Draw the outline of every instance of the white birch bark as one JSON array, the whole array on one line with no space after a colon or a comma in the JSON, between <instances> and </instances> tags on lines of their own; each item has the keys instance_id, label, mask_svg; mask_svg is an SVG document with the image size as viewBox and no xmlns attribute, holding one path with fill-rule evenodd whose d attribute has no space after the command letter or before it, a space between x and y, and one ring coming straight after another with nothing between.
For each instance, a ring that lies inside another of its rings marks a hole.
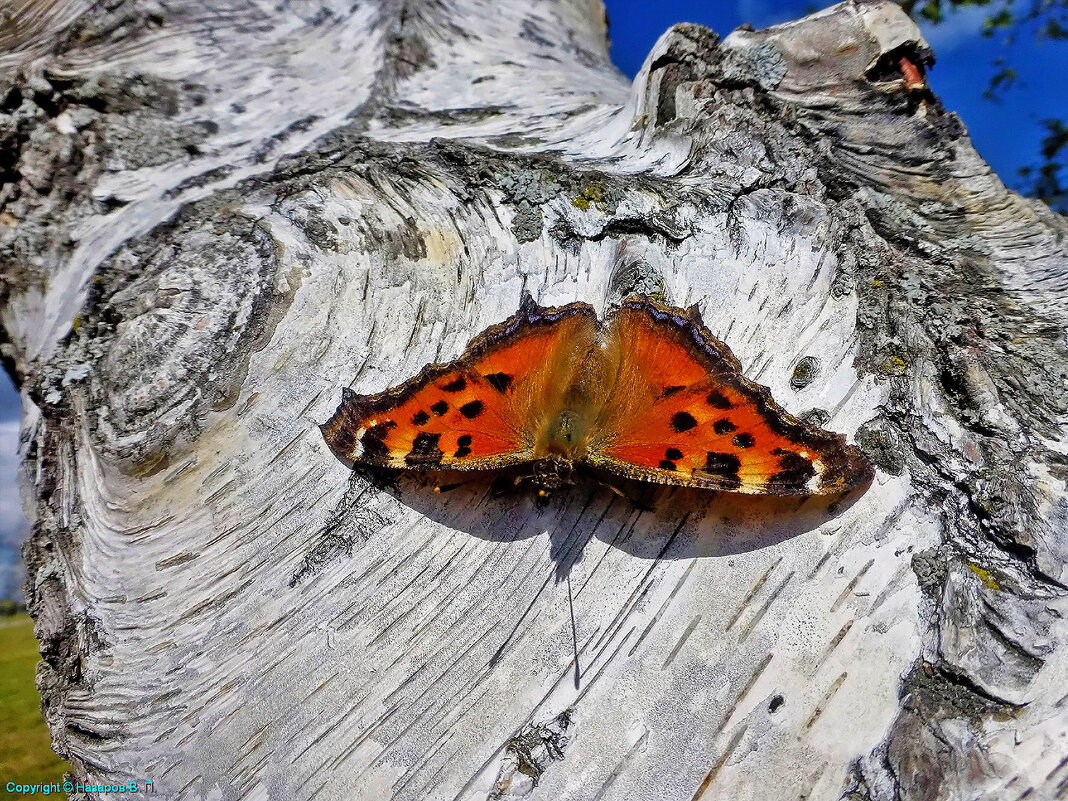
<instances>
[{"instance_id":1,"label":"white birch bark","mask_svg":"<svg viewBox=\"0 0 1068 801\"><path fill-rule=\"evenodd\" d=\"M1063 797L1068 787L1068 655L1065 651L1068 228L1063 218L1006 190L933 94L904 87L899 60L928 58L918 30L891 2L846 2L791 24L726 37L686 24L664 33L632 86L608 61L605 12L597 0L455 0L221 4L185 1L32 4L7 40L0 100L3 357L24 395L23 483L33 525L28 594L43 652L38 681L57 750L91 783L151 780L164 798L567 799L986 799ZM477 482L440 494L416 481L374 486L333 460L317 431L346 387L374 393L461 351L470 336L514 312L524 289L547 305L582 299L604 310L629 291L657 291L678 307L698 303L707 324L782 404L858 441L879 468L872 489L849 505L664 491L646 513L597 486L581 486L539 511L528 497L494 498Z\"/></svg>"}]
</instances>

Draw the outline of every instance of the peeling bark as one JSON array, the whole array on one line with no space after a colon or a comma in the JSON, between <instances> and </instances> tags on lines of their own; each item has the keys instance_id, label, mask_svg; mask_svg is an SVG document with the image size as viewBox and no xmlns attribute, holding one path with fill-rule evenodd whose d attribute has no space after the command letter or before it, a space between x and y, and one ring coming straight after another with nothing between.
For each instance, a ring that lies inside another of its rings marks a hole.
<instances>
[{"instance_id":1,"label":"peeling bark","mask_svg":"<svg viewBox=\"0 0 1068 801\"><path fill-rule=\"evenodd\" d=\"M164 796L579 799L844 798L860 800L1055 798L1066 793L1068 516L1065 426L1068 413L1068 223L1006 189L972 148L963 126L924 82L934 54L893 2L846 2L794 23L719 37L698 25L676 25L662 36L631 87L608 62L604 9L594 0L379 2L352 5L41 4L9 38L0 85L0 353L23 394L23 482L31 501L28 596L42 650L38 680L56 749L91 783L150 779ZM373 393L458 353L471 335L514 312L524 289L546 304L585 300L602 310L636 290L699 306L707 324L787 409L851 436L879 468L873 488L849 505L659 490L646 512L597 487L578 487L543 509L474 481L437 493L421 480L384 481L344 471L317 434L344 387Z\"/></svg>"}]
</instances>

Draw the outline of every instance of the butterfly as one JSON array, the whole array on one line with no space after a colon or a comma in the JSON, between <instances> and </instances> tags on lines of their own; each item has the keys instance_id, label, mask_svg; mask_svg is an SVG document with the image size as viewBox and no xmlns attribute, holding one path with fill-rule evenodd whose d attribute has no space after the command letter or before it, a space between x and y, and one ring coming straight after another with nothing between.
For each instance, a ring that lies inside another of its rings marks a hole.
<instances>
[{"instance_id":1,"label":"butterfly","mask_svg":"<svg viewBox=\"0 0 1068 801\"><path fill-rule=\"evenodd\" d=\"M791 416L772 400L769 389L743 377L737 357L704 326L696 307L683 311L646 296L630 296L601 323L591 305L579 301L557 308L542 307L526 294L516 314L476 336L456 361L426 365L418 375L379 394L361 395L345 388L341 404L321 429L328 447L343 463L415 471L483 471L522 467L544 496L570 481L574 470L657 483L762 495L834 495L871 481L874 472L863 454L843 438Z\"/></svg>"}]
</instances>

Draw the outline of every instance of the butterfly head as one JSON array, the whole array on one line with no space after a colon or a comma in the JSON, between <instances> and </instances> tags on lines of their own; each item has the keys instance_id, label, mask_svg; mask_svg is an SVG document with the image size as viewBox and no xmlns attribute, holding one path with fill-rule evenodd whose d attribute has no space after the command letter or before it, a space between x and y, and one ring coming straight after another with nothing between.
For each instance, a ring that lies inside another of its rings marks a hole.
<instances>
[{"instance_id":1,"label":"butterfly head","mask_svg":"<svg viewBox=\"0 0 1068 801\"><path fill-rule=\"evenodd\" d=\"M553 494L561 489L574 483L573 472L573 465L570 460L561 458L551 458L543 461L535 462L532 480L536 488L536 501L540 507L549 501Z\"/></svg>"}]
</instances>

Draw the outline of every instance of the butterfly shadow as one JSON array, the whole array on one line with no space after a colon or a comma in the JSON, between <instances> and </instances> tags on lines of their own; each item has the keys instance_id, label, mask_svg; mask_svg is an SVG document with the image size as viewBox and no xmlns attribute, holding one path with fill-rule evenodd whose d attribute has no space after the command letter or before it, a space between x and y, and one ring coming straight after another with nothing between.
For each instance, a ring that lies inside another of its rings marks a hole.
<instances>
[{"instance_id":1,"label":"butterfly shadow","mask_svg":"<svg viewBox=\"0 0 1068 801\"><path fill-rule=\"evenodd\" d=\"M549 555L555 565L557 581L563 581L594 537L637 558L652 560L725 557L769 547L820 528L855 503L867 490L867 485L837 497L782 497L749 495L627 482L612 489L591 479L563 489L544 503L538 503L534 493L499 477L496 481L483 476L441 474L433 478L406 473L377 485L406 506L439 524L488 541L513 542L540 536L549 538ZM511 491L502 491L500 486L512 486Z\"/></svg>"}]
</instances>

